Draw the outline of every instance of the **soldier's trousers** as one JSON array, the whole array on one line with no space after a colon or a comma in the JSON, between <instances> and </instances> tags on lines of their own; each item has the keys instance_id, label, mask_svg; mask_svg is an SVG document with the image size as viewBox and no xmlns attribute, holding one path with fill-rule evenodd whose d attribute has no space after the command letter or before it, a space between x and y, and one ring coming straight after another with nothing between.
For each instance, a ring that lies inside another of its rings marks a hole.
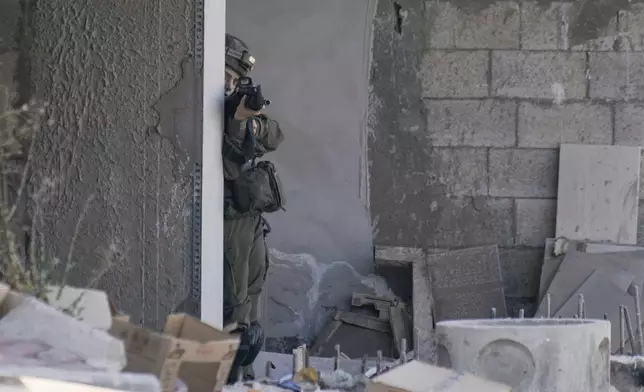
<instances>
[{"instance_id":1,"label":"soldier's trousers","mask_svg":"<svg viewBox=\"0 0 644 392\"><path fill-rule=\"evenodd\" d=\"M248 325L253 321L258 321L260 296L265 282L268 265L268 252L265 240L264 221L261 216L248 216L235 219L224 220L224 324L236 323Z\"/></svg>"}]
</instances>

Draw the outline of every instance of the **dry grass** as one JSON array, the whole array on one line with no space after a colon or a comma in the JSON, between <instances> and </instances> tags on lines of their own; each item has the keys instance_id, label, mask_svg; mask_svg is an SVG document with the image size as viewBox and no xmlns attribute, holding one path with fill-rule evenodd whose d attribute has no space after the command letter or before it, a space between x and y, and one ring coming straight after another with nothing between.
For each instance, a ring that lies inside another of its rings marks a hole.
<instances>
[{"instance_id":1,"label":"dry grass","mask_svg":"<svg viewBox=\"0 0 644 392\"><path fill-rule=\"evenodd\" d=\"M44 234L37 229L41 216L37 216L39 207L33 208L30 227L24 227L23 216L18 212L22 206L21 201L28 197L33 204L38 198L28 194L28 186L33 166L33 147L43 124L47 122L47 104L35 102L31 102L19 108L8 107L0 108L0 280L7 284L14 290L37 297L47 302L48 286L60 286L59 297L66 284L71 271L76 267L72 261L73 251L81 225L92 199L87 200L77 222L66 260L62 261L58 257L48 254L46 248L47 239ZM0 102L10 102L10 96L7 88L0 86ZM111 265L100 270L92 279L88 287L94 286ZM28 231L30 240L27 247L22 240L25 236ZM75 313L75 309L66 309L70 313Z\"/></svg>"}]
</instances>

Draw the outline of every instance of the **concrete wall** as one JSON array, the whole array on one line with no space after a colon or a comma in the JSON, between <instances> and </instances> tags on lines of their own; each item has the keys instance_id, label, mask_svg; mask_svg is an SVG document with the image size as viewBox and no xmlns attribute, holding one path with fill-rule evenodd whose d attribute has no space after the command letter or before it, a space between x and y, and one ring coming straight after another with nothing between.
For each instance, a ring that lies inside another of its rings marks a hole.
<instances>
[{"instance_id":1,"label":"concrete wall","mask_svg":"<svg viewBox=\"0 0 644 392\"><path fill-rule=\"evenodd\" d=\"M34 154L33 193L33 221L44 232L50 254L66 261L72 248L71 261L76 264L70 283L86 285L93 282L108 291L122 309L132 315L133 320L157 327L164 322L166 314L188 295L190 276L191 171L196 150L201 147L195 131L195 78L190 55L193 49L194 10L192 1L129 2L105 2L97 0L80 2L58 1L22 2L0 1L0 21L13 14L13 24L2 24L2 34L15 38L11 45L19 55L10 72L23 99L38 98L51 102L48 114L53 123L40 131Z\"/></svg>"},{"instance_id":2,"label":"concrete wall","mask_svg":"<svg viewBox=\"0 0 644 392\"><path fill-rule=\"evenodd\" d=\"M273 102L267 112L282 124L285 134L285 141L278 151L267 158L276 162L286 188L288 201L285 211L268 216L273 231L269 236L269 245L272 249L272 267L269 272L265 322L270 338L289 337L312 338L334 309L348 306L352 291L386 291L382 281L372 276L372 230L367 206L366 121L368 97L368 76L371 42L371 28L375 2L367 0L352 1L278 0L267 1L236 0L227 2L227 30L245 40L258 61L253 76ZM269 339L268 348L283 349L280 339Z\"/></svg>"},{"instance_id":3,"label":"concrete wall","mask_svg":"<svg viewBox=\"0 0 644 392\"><path fill-rule=\"evenodd\" d=\"M562 142L598 144L644 145L643 108L639 102L644 98L644 43L641 31L644 7L640 2L468 1L403 1L380 1L375 25L370 126L369 157L371 164L371 215L376 224L375 244L430 248L454 248L490 244L502 246L502 265L511 308L532 303L536 293L545 238L554 236L558 164L558 145Z\"/></svg>"}]
</instances>

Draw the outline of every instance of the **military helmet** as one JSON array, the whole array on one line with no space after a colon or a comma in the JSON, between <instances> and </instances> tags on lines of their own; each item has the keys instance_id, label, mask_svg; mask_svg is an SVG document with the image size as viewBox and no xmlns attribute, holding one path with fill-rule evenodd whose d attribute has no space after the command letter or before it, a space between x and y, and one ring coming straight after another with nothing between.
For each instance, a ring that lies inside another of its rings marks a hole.
<instances>
[{"instance_id":1,"label":"military helmet","mask_svg":"<svg viewBox=\"0 0 644 392\"><path fill-rule=\"evenodd\" d=\"M252 69L255 63L255 58L250 55L247 45L240 39L230 34L226 33L225 42L226 51L225 56L225 64L237 72L242 76L246 76Z\"/></svg>"}]
</instances>

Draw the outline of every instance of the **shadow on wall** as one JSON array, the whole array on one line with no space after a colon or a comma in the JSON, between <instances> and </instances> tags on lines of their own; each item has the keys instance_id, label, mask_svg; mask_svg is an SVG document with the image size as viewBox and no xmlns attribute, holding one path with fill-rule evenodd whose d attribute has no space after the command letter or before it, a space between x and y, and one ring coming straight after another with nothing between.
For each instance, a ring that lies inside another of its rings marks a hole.
<instances>
[{"instance_id":1,"label":"shadow on wall","mask_svg":"<svg viewBox=\"0 0 644 392\"><path fill-rule=\"evenodd\" d=\"M286 139L278 151L266 157L276 163L288 194L286 211L267 216L273 229L268 239L272 257L272 266L269 272L264 325L268 336L267 347L281 351L282 342L313 338L334 310L348 308L352 292L389 292L383 280L369 274L373 269L372 230L369 216L366 153L366 118L368 102L368 81L371 45L371 31L375 1L365 0L347 2L342 0L319 1L311 0L236 0L227 2L227 31L245 40L258 63L252 75L255 82L261 84L266 96L273 101L267 113L281 123Z\"/></svg>"}]
</instances>

